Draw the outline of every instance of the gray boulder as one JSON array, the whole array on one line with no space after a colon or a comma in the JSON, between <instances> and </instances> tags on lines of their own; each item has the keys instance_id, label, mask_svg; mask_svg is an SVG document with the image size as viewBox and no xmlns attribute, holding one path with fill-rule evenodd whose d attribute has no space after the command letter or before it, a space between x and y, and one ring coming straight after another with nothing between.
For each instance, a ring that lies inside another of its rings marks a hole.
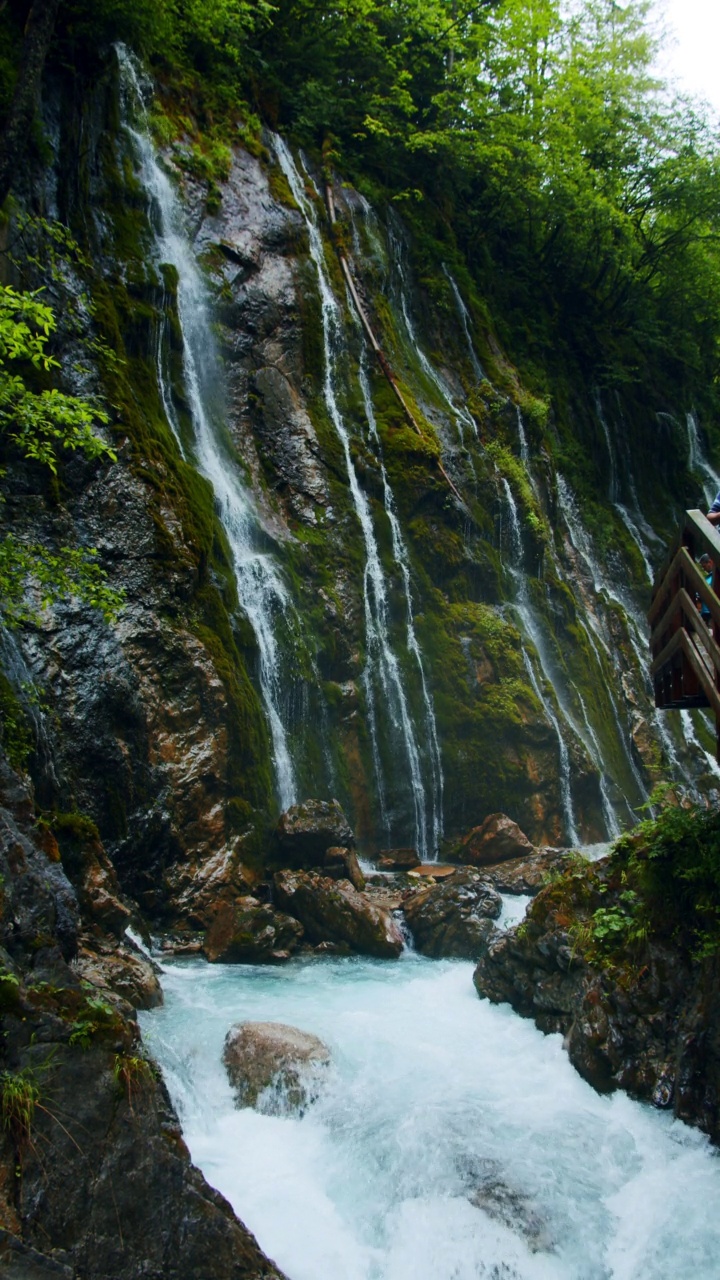
<instances>
[{"instance_id":1,"label":"gray boulder","mask_svg":"<svg viewBox=\"0 0 720 1280\"><path fill-rule=\"evenodd\" d=\"M225 1040L223 1059L239 1107L252 1107L266 1114L281 1115L302 1112L318 1095L330 1061L330 1052L318 1037L286 1024L265 1022L244 1022L230 1029Z\"/></svg>"},{"instance_id":2,"label":"gray boulder","mask_svg":"<svg viewBox=\"0 0 720 1280\"><path fill-rule=\"evenodd\" d=\"M405 916L417 950L435 958L445 957L477 959L498 932L493 922L501 914L502 900L490 883L474 870L457 873L449 880L429 885L405 900L404 906Z\"/></svg>"}]
</instances>

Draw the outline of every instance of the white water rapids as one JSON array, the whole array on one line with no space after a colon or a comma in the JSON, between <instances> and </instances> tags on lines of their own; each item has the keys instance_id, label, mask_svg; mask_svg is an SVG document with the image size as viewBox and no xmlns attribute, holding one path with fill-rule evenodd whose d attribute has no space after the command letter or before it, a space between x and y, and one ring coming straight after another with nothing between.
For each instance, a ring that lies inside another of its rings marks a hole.
<instances>
[{"instance_id":1,"label":"white water rapids","mask_svg":"<svg viewBox=\"0 0 720 1280\"><path fill-rule=\"evenodd\" d=\"M174 962L164 973L166 1007L140 1016L146 1040L162 1067L193 1158L291 1280L688 1280L717 1277L720 1252L720 1162L703 1135L620 1094L601 1098L574 1072L557 1035L545 1037L529 1022L476 996L467 962L432 962L410 954L396 964L357 959L293 962L282 968L211 966L199 961ZM302 1118L281 1118L235 1109L221 1062L223 1038L231 1025L245 1019L283 1021L319 1035L333 1052L327 1089Z\"/></svg>"}]
</instances>

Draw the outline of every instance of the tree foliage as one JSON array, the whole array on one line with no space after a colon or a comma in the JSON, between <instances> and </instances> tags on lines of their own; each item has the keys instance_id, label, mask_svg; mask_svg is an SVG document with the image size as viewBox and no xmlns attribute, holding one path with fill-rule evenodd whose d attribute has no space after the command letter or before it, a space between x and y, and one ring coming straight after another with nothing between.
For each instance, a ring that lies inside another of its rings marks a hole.
<instances>
[{"instance_id":1,"label":"tree foliage","mask_svg":"<svg viewBox=\"0 0 720 1280\"><path fill-rule=\"evenodd\" d=\"M95 424L108 422L107 413L86 401L53 388L33 389L28 380L28 372L49 374L59 363L47 350L48 339L56 327L55 312L34 293L20 293L8 286L0 286L0 432L26 459L43 464L56 476L61 452L80 450L86 457L116 459L112 450L94 431ZM122 602L119 594L108 587L105 575L95 559L95 552L65 547L54 553L40 544L25 544L8 532L0 542L0 612L5 622L12 625L34 618L40 608L64 596L75 595L85 603L100 608L107 618L114 616Z\"/></svg>"}]
</instances>

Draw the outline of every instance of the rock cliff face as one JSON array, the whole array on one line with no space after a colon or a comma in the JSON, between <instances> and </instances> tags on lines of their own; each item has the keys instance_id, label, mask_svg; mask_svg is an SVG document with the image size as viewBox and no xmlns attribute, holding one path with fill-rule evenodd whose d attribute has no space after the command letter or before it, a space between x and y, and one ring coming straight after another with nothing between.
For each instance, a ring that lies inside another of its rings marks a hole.
<instances>
[{"instance_id":1,"label":"rock cliff face","mask_svg":"<svg viewBox=\"0 0 720 1280\"><path fill-rule=\"evenodd\" d=\"M34 796L2 759L0 763L0 871L3 887L0 911L0 1108L0 1267L8 1276L82 1276L97 1280L147 1277L221 1277L234 1280L283 1280L223 1199L192 1166L171 1103L154 1067L143 1055L133 1008L150 1007L161 998L150 964L108 935L101 920L106 906L81 918L75 889L58 859L57 847L35 823Z\"/></svg>"},{"instance_id":2,"label":"rock cliff face","mask_svg":"<svg viewBox=\"0 0 720 1280\"><path fill-rule=\"evenodd\" d=\"M356 193L335 184L336 245L347 247L358 296L389 361L417 432L362 343L358 320L346 294L322 201L307 170L300 209L271 145L234 151L212 189L188 164L192 138L168 148L164 163L180 187L187 217L187 246L206 270L226 384L219 397L235 463L254 505L261 537L288 589L288 616L276 618L281 712L296 775L296 796L339 797L364 848L406 844L417 835L419 808L433 816L429 840L460 834L502 805L538 844L604 836L626 811L621 792L638 802L663 766L639 666L636 594L609 606L602 590L612 571L632 580L633 546L624 569L601 559L551 458L561 427L522 388L479 312L462 314L442 262L423 261L422 284L412 272L413 246L395 219L380 222ZM258 681L262 654L240 602L229 547L207 483L196 470L176 270L163 264L157 237L158 214L139 168L137 145L123 121L143 128L111 57L104 77L69 100L66 83L50 85L45 111L57 158L19 193L30 212L43 207L73 228L87 257L69 257L46 283L62 319L58 348L68 386L111 402L115 465L68 461L54 489L41 472L10 458L4 483L6 519L18 536L97 546L101 564L126 597L118 622L110 628L90 609L58 604L11 641L12 693L36 727L30 766L42 807L85 812L95 822L125 892L151 917L197 929L209 923L208 908L250 892L278 809L272 746ZM332 367L334 403L348 432L347 455L329 410L327 336L311 233L318 229L328 280L342 312ZM665 735L672 766L696 775L706 761ZM394 669L405 692L402 706L381 694ZM42 227L24 238L42 255ZM27 704L28 682L47 711ZM622 695L612 672L624 668Z\"/></svg>"}]
</instances>

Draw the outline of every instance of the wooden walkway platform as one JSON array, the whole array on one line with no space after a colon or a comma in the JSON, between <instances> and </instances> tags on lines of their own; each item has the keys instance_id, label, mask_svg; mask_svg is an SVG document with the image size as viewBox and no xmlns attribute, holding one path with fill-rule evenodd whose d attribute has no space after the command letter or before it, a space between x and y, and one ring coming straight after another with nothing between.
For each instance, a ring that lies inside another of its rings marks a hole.
<instances>
[{"instance_id":1,"label":"wooden walkway platform","mask_svg":"<svg viewBox=\"0 0 720 1280\"><path fill-rule=\"evenodd\" d=\"M720 759L720 536L700 510L690 510L685 513L683 524L655 581L648 618L651 630L650 645L652 658L651 675L654 685L656 706L660 709L710 707L715 715ZM704 571L695 561L706 551L715 563L712 588L706 583ZM709 619L702 619L697 600L703 601L710 613Z\"/></svg>"}]
</instances>

